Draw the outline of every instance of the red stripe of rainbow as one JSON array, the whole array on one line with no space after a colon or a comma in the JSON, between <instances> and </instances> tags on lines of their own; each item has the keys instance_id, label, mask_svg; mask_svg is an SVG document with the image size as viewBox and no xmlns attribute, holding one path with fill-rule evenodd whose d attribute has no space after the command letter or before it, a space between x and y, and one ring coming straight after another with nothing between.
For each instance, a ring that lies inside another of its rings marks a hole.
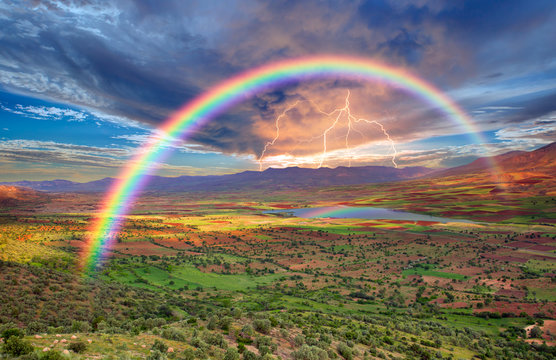
<instances>
[{"instance_id":1,"label":"red stripe of rainbow","mask_svg":"<svg viewBox=\"0 0 556 360\"><path fill-rule=\"evenodd\" d=\"M102 203L100 211L93 223L92 231L82 255L81 262L85 268L92 268L110 246L133 202L146 181L147 175L170 149L174 145L193 131L195 127L205 123L234 105L256 94L285 83L317 78L331 78L338 77L357 80L382 81L414 94L431 105L439 108L458 124L462 125L470 133L475 134L477 144L485 143L472 122L467 116L450 98L430 84L404 70L367 59L324 55L280 61L249 70L222 82L188 103L174 114L159 128L167 137L152 137L147 144L143 146L119 175L118 179L111 187ZM491 164L491 168L496 171L496 167Z\"/></svg>"}]
</instances>

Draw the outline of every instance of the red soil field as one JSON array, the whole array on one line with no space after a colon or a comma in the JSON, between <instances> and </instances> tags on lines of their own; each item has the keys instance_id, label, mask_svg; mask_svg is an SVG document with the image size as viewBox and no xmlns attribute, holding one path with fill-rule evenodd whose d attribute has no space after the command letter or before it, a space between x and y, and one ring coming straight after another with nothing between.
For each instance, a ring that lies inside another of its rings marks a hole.
<instances>
[{"instance_id":1,"label":"red soil field","mask_svg":"<svg viewBox=\"0 0 556 360\"><path fill-rule=\"evenodd\" d=\"M524 303L501 301L494 301L491 306L480 309L474 309L474 313L487 312L510 313L518 315L524 312L531 316L533 316L538 313L543 313L550 317L554 317L556 314L556 303L549 303L545 304L537 303Z\"/></svg>"},{"instance_id":2,"label":"red soil field","mask_svg":"<svg viewBox=\"0 0 556 360\"><path fill-rule=\"evenodd\" d=\"M443 308L450 308L454 309L465 308L469 307L469 304L465 302L454 302L450 303L442 303L440 306Z\"/></svg>"},{"instance_id":3,"label":"red soil field","mask_svg":"<svg viewBox=\"0 0 556 360\"><path fill-rule=\"evenodd\" d=\"M518 299L525 297L526 293L525 291L519 290L505 289L501 289L497 291L495 295L500 295Z\"/></svg>"},{"instance_id":4,"label":"red soil field","mask_svg":"<svg viewBox=\"0 0 556 360\"><path fill-rule=\"evenodd\" d=\"M131 255L147 255L145 256L154 255L175 255L177 251L170 249L161 247L150 242L146 241L136 241L134 242L126 242L118 243L114 244L112 250L115 252L120 252Z\"/></svg>"}]
</instances>

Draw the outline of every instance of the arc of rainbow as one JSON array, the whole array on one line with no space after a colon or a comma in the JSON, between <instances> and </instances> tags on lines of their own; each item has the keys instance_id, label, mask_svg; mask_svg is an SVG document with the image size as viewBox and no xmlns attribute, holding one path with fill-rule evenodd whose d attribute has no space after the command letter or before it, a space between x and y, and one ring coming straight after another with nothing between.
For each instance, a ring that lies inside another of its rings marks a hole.
<instances>
[{"instance_id":1,"label":"arc of rainbow","mask_svg":"<svg viewBox=\"0 0 556 360\"><path fill-rule=\"evenodd\" d=\"M473 123L461 108L443 93L432 85L405 70L367 59L335 56L314 56L275 62L247 71L224 81L188 103L171 116L159 129L166 137L153 137L141 148L120 174L107 193L102 203L100 212L93 222L91 232L81 256L81 265L86 268L92 268L114 240L122 222L139 192L145 185L149 173L170 149L198 127L234 105L268 89L291 82L310 79L338 77L359 80L382 81L412 93L428 103L439 108L447 115L474 135L478 143L485 143Z\"/></svg>"}]
</instances>

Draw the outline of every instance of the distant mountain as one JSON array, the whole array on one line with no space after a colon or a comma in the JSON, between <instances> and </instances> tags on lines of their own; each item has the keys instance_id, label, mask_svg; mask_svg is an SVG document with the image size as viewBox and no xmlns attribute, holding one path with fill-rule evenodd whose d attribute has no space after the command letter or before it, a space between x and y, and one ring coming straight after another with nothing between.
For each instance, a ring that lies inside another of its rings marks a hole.
<instances>
[{"instance_id":1,"label":"distant mountain","mask_svg":"<svg viewBox=\"0 0 556 360\"><path fill-rule=\"evenodd\" d=\"M363 167L350 167L322 168L316 169L293 167L281 169L270 168L263 171L245 171L240 173L227 175L166 177L152 176L148 182L146 190L151 191L168 191L172 192L187 191L208 191L258 189L272 188L279 189L360 184L398 181L418 178L432 173L437 170L421 167L396 168L380 166L365 166ZM23 187L46 192L101 192L106 191L114 179L109 177L100 180L84 183L80 183L64 180L42 181L24 181L4 183L0 184L12 186Z\"/></svg>"},{"instance_id":2,"label":"distant mountain","mask_svg":"<svg viewBox=\"0 0 556 360\"><path fill-rule=\"evenodd\" d=\"M525 151L513 151L489 158L480 158L466 165L452 168L434 173L434 177L441 177L474 174L484 172L490 169L492 163L497 165L501 173L507 174L518 173L526 173L552 175L556 175L556 141L550 144L529 152Z\"/></svg>"}]
</instances>

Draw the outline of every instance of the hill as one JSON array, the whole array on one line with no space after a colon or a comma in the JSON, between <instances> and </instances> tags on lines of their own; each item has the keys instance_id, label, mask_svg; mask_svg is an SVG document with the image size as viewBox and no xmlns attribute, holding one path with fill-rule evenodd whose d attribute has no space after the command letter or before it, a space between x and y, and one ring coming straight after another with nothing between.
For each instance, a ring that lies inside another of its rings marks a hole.
<instances>
[{"instance_id":1,"label":"hill","mask_svg":"<svg viewBox=\"0 0 556 360\"><path fill-rule=\"evenodd\" d=\"M523 151L513 151L489 158L480 158L468 164L461 166L448 169L434 174L434 177L440 177L475 174L484 172L490 169L492 163L494 162L502 173L508 178L517 173L524 173L542 175L552 175L556 174L556 142L550 144L529 152Z\"/></svg>"},{"instance_id":2,"label":"hill","mask_svg":"<svg viewBox=\"0 0 556 360\"><path fill-rule=\"evenodd\" d=\"M0 207L6 208L7 207L12 207L24 204L34 203L41 202L48 197L47 195L31 189L18 187L14 186L0 185Z\"/></svg>"}]
</instances>

